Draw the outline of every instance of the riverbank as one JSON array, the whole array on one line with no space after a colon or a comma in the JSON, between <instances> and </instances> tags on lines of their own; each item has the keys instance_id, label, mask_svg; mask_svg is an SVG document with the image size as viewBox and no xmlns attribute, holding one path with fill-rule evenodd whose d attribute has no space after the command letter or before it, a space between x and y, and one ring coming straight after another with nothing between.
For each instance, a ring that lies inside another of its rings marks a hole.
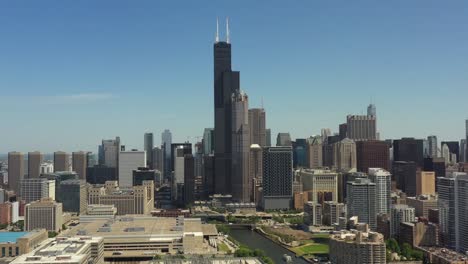
<instances>
[{"instance_id":1,"label":"riverbank","mask_svg":"<svg viewBox=\"0 0 468 264\"><path fill-rule=\"evenodd\" d=\"M296 256L290 249L286 248L257 231L245 228L239 227L232 227L229 235L241 244L243 244L252 249L258 249L264 251L268 257L269 257L277 264L281 264L285 263L283 257L285 254L293 257L293 264L306 264L311 263L304 259Z\"/></svg>"},{"instance_id":2,"label":"riverbank","mask_svg":"<svg viewBox=\"0 0 468 264\"><path fill-rule=\"evenodd\" d=\"M308 263L312 263L312 261L294 251L289 245L282 241L281 237L272 237L272 234L270 234L264 231L261 227L258 227L253 230L258 233L264 237L277 244L288 251L294 256L297 258L301 258L302 259Z\"/></svg>"}]
</instances>

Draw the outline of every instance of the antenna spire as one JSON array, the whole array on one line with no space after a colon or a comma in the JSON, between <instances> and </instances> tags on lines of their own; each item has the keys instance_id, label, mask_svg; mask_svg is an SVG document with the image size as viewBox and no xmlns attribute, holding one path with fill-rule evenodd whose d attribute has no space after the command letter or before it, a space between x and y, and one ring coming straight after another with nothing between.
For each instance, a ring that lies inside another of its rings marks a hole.
<instances>
[{"instance_id":1,"label":"antenna spire","mask_svg":"<svg viewBox=\"0 0 468 264\"><path fill-rule=\"evenodd\" d=\"M227 17L226 20L226 42L229 43L230 43L230 38L229 23L229 17Z\"/></svg>"},{"instance_id":2,"label":"antenna spire","mask_svg":"<svg viewBox=\"0 0 468 264\"><path fill-rule=\"evenodd\" d=\"M217 16L216 25L216 33L215 42L218 43L219 41L219 20Z\"/></svg>"}]
</instances>

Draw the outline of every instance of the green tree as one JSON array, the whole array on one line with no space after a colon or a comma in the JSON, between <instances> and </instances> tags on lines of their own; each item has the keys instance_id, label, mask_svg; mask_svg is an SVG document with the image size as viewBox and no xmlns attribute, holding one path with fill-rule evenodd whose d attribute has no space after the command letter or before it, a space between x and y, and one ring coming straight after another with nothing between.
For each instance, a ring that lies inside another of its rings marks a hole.
<instances>
[{"instance_id":1,"label":"green tree","mask_svg":"<svg viewBox=\"0 0 468 264\"><path fill-rule=\"evenodd\" d=\"M24 231L24 220L19 220L19 221L15 223L16 227L21 230Z\"/></svg>"},{"instance_id":2,"label":"green tree","mask_svg":"<svg viewBox=\"0 0 468 264\"><path fill-rule=\"evenodd\" d=\"M218 231L218 232L222 232L224 234L229 234L230 232L230 228L226 225L218 225L216 226Z\"/></svg>"},{"instance_id":3,"label":"green tree","mask_svg":"<svg viewBox=\"0 0 468 264\"><path fill-rule=\"evenodd\" d=\"M255 224L259 222L260 221L260 217L256 216L250 216L248 219L249 222L253 224Z\"/></svg>"},{"instance_id":4,"label":"green tree","mask_svg":"<svg viewBox=\"0 0 468 264\"><path fill-rule=\"evenodd\" d=\"M411 255L414 260L422 261L424 257L423 252L422 252L418 250L414 250L414 248Z\"/></svg>"},{"instance_id":5,"label":"green tree","mask_svg":"<svg viewBox=\"0 0 468 264\"><path fill-rule=\"evenodd\" d=\"M250 249L243 247L241 247L235 251L234 256L237 257L248 257L253 255L253 253Z\"/></svg>"},{"instance_id":6,"label":"green tree","mask_svg":"<svg viewBox=\"0 0 468 264\"><path fill-rule=\"evenodd\" d=\"M290 224L295 225L300 225L304 223L303 218L301 217L291 217L293 218L288 218L288 220L287 220Z\"/></svg>"},{"instance_id":7,"label":"green tree","mask_svg":"<svg viewBox=\"0 0 468 264\"><path fill-rule=\"evenodd\" d=\"M271 258L264 256L262 257L261 258L261 259L264 263L269 264L275 264L273 260Z\"/></svg>"},{"instance_id":8,"label":"green tree","mask_svg":"<svg viewBox=\"0 0 468 264\"><path fill-rule=\"evenodd\" d=\"M410 259L411 259L413 249L412 251L412 249L411 245L407 244L409 243L404 243L402 246L401 251L401 255L405 257L409 260Z\"/></svg>"},{"instance_id":9,"label":"green tree","mask_svg":"<svg viewBox=\"0 0 468 264\"><path fill-rule=\"evenodd\" d=\"M236 222L237 219L232 215L231 214L227 216L227 221L230 222Z\"/></svg>"},{"instance_id":10,"label":"green tree","mask_svg":"<svg viewBox=\"0 0 468 264\"><path fill-rule=\"evenodd\" d=\"M259 249L255 249L253 252L253 255L256 257L260 257L265 256L265 253L263 251Z\"/></svg>"},{"instance_id":11,"label":"green tree","mask_svg":"<svg viewBox=\"0 0 468 264\"><path fill-rule=\"evenodd\" d=\"M391 254L392 254L390 250L387 249L386 252L386 258L387 262L390 262L391 260Z\"/></svg>"},{"instance_id":12,"label":"green tree","mask_svg":"<svg viewBox=\"0 0 468 264\"><path fill-rule=\"evenodd\" d=\"M386 241L386 245L387 249L388 249L392 252L394 252L400 254L401 252L398 242L393 238L390 239Z\"/></svg>"},{"instance_id":13,"label":"green tree","mask_svg":"<svg viewBox=\"0 0 468 264\"><path fill-rule=\"evenodd\" d=\"M273 220L279 223L284 223L284 218L280 216L273 216Z\"/></svg>"}]
</instances>

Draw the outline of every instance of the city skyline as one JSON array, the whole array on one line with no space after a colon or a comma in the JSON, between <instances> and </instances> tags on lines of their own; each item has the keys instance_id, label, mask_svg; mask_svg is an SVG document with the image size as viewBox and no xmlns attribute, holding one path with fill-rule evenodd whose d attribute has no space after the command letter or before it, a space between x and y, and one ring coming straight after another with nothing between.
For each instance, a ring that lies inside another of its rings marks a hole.
<instances>
[{"instance_id":1,"label":"city skyline","mask_svg":"<svg viewBox=\"0 0 468 264\"><path fill-rule=\"evenodd\" d=\"M465 136L464 122L468 108L464 100L468 95L467 83L463 75L468 67L459 57L467 51L468 38L460 34L464 24L457 24L463 17L458 7L468 8L468 4L446 5L431 3L419 10L422 1L407 4L410 10L400 10L403 1L392 4L368 4L358 8L345 5L335 10L330 4L307 3L305 9L288 7L285 11L298 13L285 18L283 27L271 18L282 11L276 2L269 10L273 14L259 14L260 5L254 3L248 11L246 3L212 7L199 14L188 14L194 24L180 18L191 8L183 9L176 18L178 22L165 28L157 24L170 19L157 4L144 3L127 11L121 1L109 7L113 12L107 13L82 3L81 9L73 10L58 6L59 12L53 12L44 6L21 8L12 4L0 12L0 29L5 40L0 69L6 75L0 81L4 106L3 121L10 125L0 131L0 154L15 150L23 152L38 150L47 154L61 149L68 152L83 150L96 152L100 140L120 136L124 145L143 150L143 133L152 132L156 136L155 145L159 144L159 135L167 128L171 130L174 142L197 141L196 137L203 135L204 128L213 127L211 45L215 42L216 18L230 17L233 68L241 71L241 89L249 93L250 108L264 106L267 113L267 127L272 129L273 138L279 132L290 132L293 139L319 134L321 128L328 128L338 133L338 125L345 122L347 114L363 114L371 100L377 107L377 127L382 139L412 136L420 139L435 134L439 141L460 140ZM432 15L442 16L444 23L431 22ZM442 99L451 94L450 105L444 106ZM90 37L94 44L79 39L80 35ZM34 46L27 42L37 37L41 38ZM120 15L128 15L113 29ZM386 9L390 7L398 14L390 15ZM379 26L388 31L386 36L379 31ZM78 31L76 35L69 34L70 27ZM377 25L364 24L368 18ZM65 26L55 25L56 20L61 20ZM34 34L35 29L43 33L44 37ZM176 52L174 56L163 54L171 51ZM21 23L13 24L14 20L22 18ZM433 111L434 106L440 106L440 111ZM251 45L264 41L266 45ZM433 39L434 33L442 39ZM401 38L408 42L397 43ZM220 39L225 39L224 29ZM133 50L140 45L143 50ZM157 11L160 17L149 11ZM40 20L33 25L34 18Z\"/></svg>"}]
</instances>

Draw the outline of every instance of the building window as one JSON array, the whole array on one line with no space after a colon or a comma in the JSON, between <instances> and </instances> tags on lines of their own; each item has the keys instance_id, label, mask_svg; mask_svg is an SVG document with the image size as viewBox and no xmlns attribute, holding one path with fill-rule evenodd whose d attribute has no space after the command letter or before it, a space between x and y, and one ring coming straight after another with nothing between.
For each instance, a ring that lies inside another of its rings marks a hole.
<instances>
[{"instance_id":1,"label":"building window","mask_svg":"<svg viewBox=\"0 0 468 264\"><path fill-rule=\"evenodd\" d=\"M2 257L5 257L5 247L2 247Z\"/></svg>"},{"instance_id":2,"label":"building window","mask_svg":"<svg viewBox=\"0 0 468 264\"><path fill-rule=\"evenodd\" d=\"M15 254L17 256L21 255L19 253L19 247L16 247Z\"/></svg>"},{"instance_id":3,"label":"building window","mask_svg":"<svg viewBox=\"0 0 468 264\"><path fill-rule=\"evenodd\" d=\"M12 249L13 248L9 247L8 256L12 256Z\"/></svg>"}]
</instances>

